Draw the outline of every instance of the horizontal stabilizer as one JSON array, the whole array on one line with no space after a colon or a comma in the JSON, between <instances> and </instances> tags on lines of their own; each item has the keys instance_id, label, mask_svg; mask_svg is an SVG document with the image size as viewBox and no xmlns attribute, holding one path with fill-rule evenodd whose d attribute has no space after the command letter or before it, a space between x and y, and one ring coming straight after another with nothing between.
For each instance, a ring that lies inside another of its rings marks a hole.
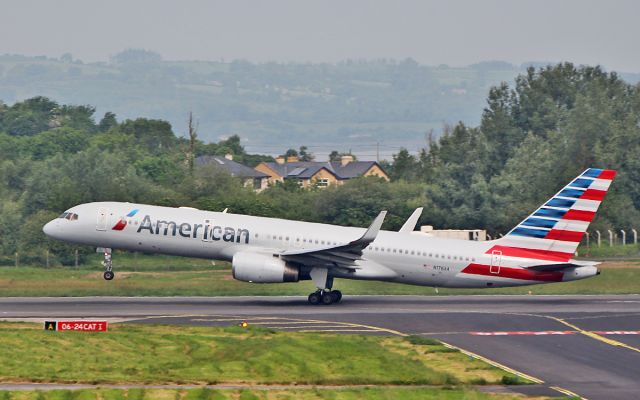
<instances>
[{"instance_id":1,"label":"horizontal stabilizer","mask_svg":"<svg viewBox=\"0 0 640 400\"><path fill-rule=\"evenodd\" d=\"M553 264L539 265L527 267L528 270L531 270L539 272L552 272L561 271L565 270L569 268L574 268L579 266L569 263L561 263L559 264Z\"/></svg>"}]
</instances>

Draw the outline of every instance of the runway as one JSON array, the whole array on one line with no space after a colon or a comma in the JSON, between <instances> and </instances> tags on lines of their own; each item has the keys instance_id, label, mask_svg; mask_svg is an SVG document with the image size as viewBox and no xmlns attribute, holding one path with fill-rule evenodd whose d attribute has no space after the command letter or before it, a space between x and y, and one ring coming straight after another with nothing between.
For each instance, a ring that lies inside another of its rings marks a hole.
<instances>
[{"instance_id":1,"label":"runway","mask_svg":"<svg viewBox=\"0 0 640 400\"><path fill-rule=\"evenodd\" d=\"M245 321L252 325L292 331L401 335L416 334L436 338L540 381L546 388L560 388L590 399L634 399L640 391L640 295L606 296L345 296L342 303L329 306L309 306L304 297L124 298L101 297L81 298L0 298L0 319L89 318L106 318L123 322L226 326Z\"/></svg>"}]
</instances>

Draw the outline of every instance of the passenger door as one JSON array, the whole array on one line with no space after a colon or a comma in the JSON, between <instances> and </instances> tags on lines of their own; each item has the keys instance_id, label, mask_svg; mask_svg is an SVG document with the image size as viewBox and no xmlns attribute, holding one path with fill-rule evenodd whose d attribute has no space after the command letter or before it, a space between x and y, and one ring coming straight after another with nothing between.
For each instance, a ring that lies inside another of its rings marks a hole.
<instances>
[{"instance_id":1,"label":"passenger door","mask_svg":"<svg viewBox=\"0 0 640 400\"><path fill-rule=\"evenodd\" d=\"M108 209L104 208L99 208L98 211L97 215L97 219L96 230L99 231L106 231L107 229L109 212Z\"/></svg>"}]
</instances>

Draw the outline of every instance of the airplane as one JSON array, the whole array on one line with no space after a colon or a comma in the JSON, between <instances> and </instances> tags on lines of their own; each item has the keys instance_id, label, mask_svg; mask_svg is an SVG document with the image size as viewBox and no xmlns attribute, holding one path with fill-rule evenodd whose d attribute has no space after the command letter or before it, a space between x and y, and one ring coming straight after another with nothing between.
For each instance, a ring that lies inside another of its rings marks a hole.
<instances>
[{"instance_id":1,"label":"airplane","mask_svg":"<svg viewBox=\"0 0 640 400\"><path fill-rule=\"evenodd\" d=\"M577 260L573 257L579 244L616 174L614 170L588 168L500 239L485 241L470 241L430 237L413 231L423 209L417 209L398 232L380 230L387 212L382 210L367 229L236 214L201 210L188 207L175 208L120 202L97 202L81 204L69 209L42 227L48 237L76 244L93 246L104 255L104 280L113 280L112 249L231 261L233 278L241 281L259 283L276 283L312 280L317 289L307 297L310 304L326 304L339 303L343 293L333 288L334 278L383 281L443 288L494 288L571 281L599 275L596 262Z\"/></svg>"}]
</instances>

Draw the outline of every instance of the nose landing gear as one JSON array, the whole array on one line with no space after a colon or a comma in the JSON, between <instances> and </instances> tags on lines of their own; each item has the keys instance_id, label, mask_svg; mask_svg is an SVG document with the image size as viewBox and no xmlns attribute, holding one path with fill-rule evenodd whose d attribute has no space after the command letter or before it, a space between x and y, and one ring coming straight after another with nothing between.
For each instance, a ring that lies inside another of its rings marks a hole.
<instances>
[{"instance_id":1,"label":"nose landing gear","mask_svg":"<svg viewBox=\"0 0 640 400\"><path fill-rule=\"evenodd\" d=\"M102 249L98 249L103 251L103 253L104 259L102 263L105 269L105 271L103 275L103 278L108 281L113 280L115 275L113 271L112 270L112 252L110 248L104 248Z\"/></svg>"}]
</instances>

